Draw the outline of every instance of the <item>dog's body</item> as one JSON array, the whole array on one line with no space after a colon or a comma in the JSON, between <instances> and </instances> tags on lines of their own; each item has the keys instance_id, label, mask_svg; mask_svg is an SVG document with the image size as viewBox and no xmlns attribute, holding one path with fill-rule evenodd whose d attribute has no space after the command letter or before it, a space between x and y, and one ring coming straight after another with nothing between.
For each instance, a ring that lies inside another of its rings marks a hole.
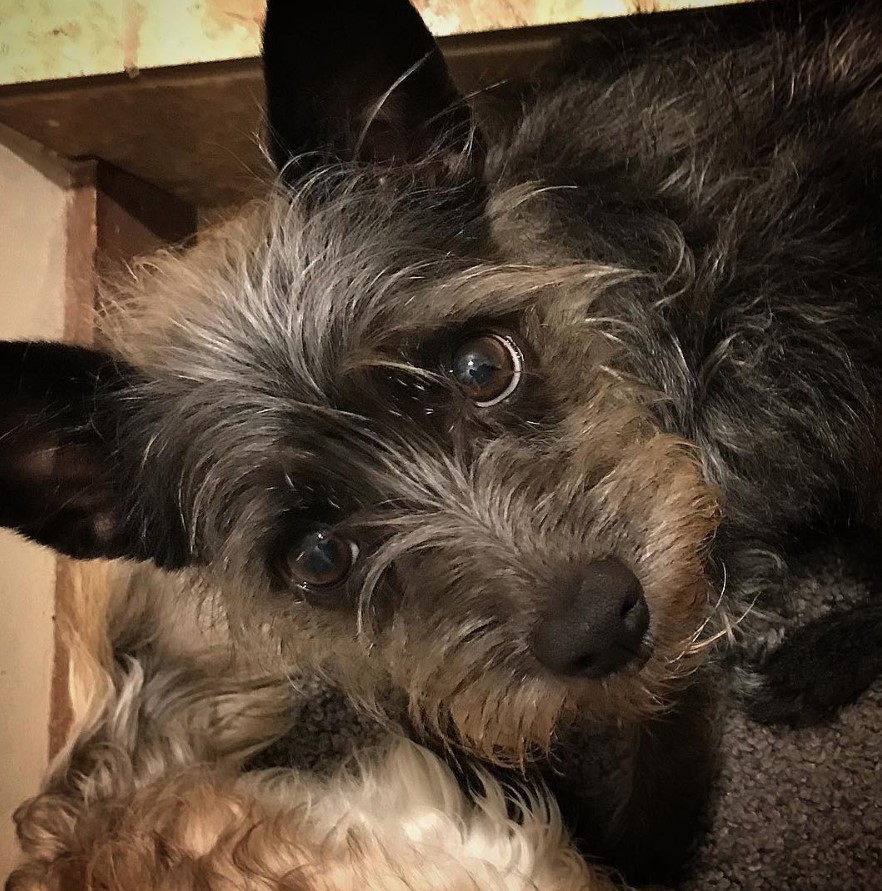
<instances>
[{"instance_id":1,"label":"dog's body","mask_svg":"<svg viewBox=\"0 0 882 891\"><path fill-rule=\"evenodd\" d=\"M880 288L882 22L871 4L779 4L737 19L698 18L669 32L636 24L611 42L587 41L575 73L538 96L517 127L487 146L415 12L403 0L310 9L270 2L265 43L271 154L282 172L281 191L183 257L160 258L123 297L108 324L109 354L44 345L3 345L2 522L74 556L132 556L181 572L194 591L217 590L246 647L323 674L372 707L390 688L405 691L414 722L499 759L549 744L562 715L613 721L633 735L634 770L605 843L637 876L670 874L681 860L714 764L705 674L695 672L708 641L766 589L781 587L782 548L794 532L843 512L878 525L882 335Z\"/></svg>"},{"instance_id":2,"label":"dog's body","mask_svg":"<svg viewBox=\"0 0 882 891\"><path fill-rule=\"evenodd\" d=\"M80 619L94 628L109 620L109 635L95 634L87 649L74 645L80 684L89 688L72 738L53 766L40 795L22 805L15 817L25 859L4 886L9 891L276 891L467 891L615 891L607 873L585 863L576 851L555 806L539 788L506 790L485 774L473 799L463 795L451 770L426 750L399 738L360 753L357 764L327 777L294 769L242 770L247 757L290 726L292 695L288 684L242 675L221 652L190 636L188 648L174 641L185 637L143 597L148 589L140 588L142 598Z\"/></svg>"}]
</instances>

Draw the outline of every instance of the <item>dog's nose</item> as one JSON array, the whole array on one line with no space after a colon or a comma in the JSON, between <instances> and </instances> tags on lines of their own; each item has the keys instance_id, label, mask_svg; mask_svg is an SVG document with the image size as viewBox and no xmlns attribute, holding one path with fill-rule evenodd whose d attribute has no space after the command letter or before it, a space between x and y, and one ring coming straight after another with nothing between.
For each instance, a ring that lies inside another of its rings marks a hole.
<instances>
[{"instance_id":1,"label":"dog's nose","mask_svg":"<svg viewBox=\"0 0 882 891\"><path fill-rule=\"evenodd\" d=\"M624 564L612 557L588 565L571 589L559 598L539 623L532 642L534 657L557 675L598 679L613 674L641 656L642 643L649 624L649 612L640 581Z\"/></svg>"}]
</instances>

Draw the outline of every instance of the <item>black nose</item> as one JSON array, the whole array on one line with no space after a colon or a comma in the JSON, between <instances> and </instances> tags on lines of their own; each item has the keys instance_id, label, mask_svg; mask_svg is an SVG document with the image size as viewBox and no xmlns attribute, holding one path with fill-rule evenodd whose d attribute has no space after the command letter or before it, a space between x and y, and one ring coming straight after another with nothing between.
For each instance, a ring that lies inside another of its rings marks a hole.
<instances>
[{"instance_id":1,"label":"black nose","mask_svg":"<svg viewBox=\"0 0 882 891\"><path fill-rule=\"evenodd\" d=\"M603 678L623 668L641 655L641 646L649 624L649 612L640 582L628 568L616 559L608 558L588 565L570 589L561 595L539 623L532 642L534 656L541 663L556 674L570 677Z\"/></svg>"}]
</instances>

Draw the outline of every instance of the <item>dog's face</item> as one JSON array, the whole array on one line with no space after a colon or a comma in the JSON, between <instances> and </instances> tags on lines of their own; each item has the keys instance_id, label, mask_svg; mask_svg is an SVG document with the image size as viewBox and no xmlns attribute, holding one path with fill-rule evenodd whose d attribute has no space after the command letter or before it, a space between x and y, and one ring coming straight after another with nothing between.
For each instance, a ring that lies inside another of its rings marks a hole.
<instances>
[{"instance_id":1,"label":"dog's face","mask_svg":"<svg viewBox=\"0 0 882 891\"><path fill-rule=\"evenodd\" d=\"M114 355L53 345L4 344L0 356L4 385L0 400L0 522L72 555L149 558L219 592L246 646L281 653L285 666L315 667L367 701L390 684L407 692L414 717L496 755L547 742L561 713L575 708L620 720L642 715L663 704L669 684L694 667L697 635L709 610L703 551L716 522L716 503L686 445L653 426L648 397L616 368L615 342L601 330L607 302L637 292L639 281L619 270L572 260L525 264L518 209L530 187L497 190L483 181L484 150L467 108L456 95L430 37L407 1L342 4L329 13L270 2L265 37L271 152L284 177L280 192L184 255L154 261L107 324Z\"/></svg>"}]
</instances>

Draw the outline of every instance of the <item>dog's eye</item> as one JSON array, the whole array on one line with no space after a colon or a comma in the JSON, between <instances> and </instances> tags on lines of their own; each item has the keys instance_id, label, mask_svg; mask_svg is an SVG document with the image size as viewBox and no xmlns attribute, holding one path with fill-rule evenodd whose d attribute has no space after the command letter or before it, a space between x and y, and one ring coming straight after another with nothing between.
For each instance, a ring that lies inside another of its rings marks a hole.
<instances>
[{"instance_id":1,"label":"dog's eye","mask_svg":"<svg viewBox=\"0 0 882 891\"><path fill-rule=\"evenodd\" d=\"M358 555L358 548L355 543L324 529L320 529L305 534L290 552L286 562L287 575L294 584L307 589L335 587L341 585L350 573Z\"/></svg>"},{"instance_id":2,"label":"dog's eye","mask_svg":"<svg viewBox=\"0 0 882 891\"><path fill-rule=\"evenodd\" d=\"M471 337L461 343L452 354L450 372L478 407L487 407L500 403L514 392L520 382L523 366L523 357L517 346L510 338L494 333L483 333Z\"/></svg>"}]
</instances>

